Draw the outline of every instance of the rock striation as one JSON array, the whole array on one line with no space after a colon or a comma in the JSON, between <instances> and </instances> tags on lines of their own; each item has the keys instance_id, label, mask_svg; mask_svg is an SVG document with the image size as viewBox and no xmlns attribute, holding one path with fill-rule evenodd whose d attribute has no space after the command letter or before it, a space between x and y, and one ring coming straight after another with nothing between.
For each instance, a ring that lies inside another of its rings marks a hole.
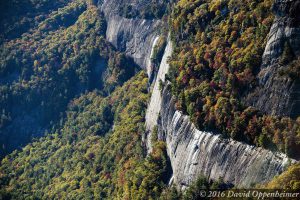
<instances>
[{"instance_id":1,"label":"rock striation","mask_svg":"<svg viewBox=\"0 0 300 200\"><path fill-rule=\"evenodd\" d=\"M158 72L156 76L156 77L151 95L150 103L149 103L146 114L145 118L146 132L146 146L149 153L151 150L151 133L157 124L159 113L161 106L162 97L161 94L161 82L165 82L165 76L168 71L169 67L168 63L167 62L172 53L172 44L170 40L168 39L167 45L164 52Z\"/></svg>"},{"instance_id":2,"label":"rock striation","mask_svg":"<svg viewBox=\"0 0 300 200\"><path fill-rule=\"evenodd\" d=\"M191 123L189 117L184 115L175 109L175 101L170 92L168 87L165 87L162 94L162 98L160 114L159 128L160 138L166 142L167 146L167 151L171 162L173 173L173 181L179 188L183 189L196 180L199 175L203 175L211 180L222 180L227 183L232 184L239 188L249 188L252 184L268 182L275 176L284 171L289 162L296 162L289 159L285 154L273 152L230 139L225 139L220 135L216 135L212 133L197 130L193 123Z\"/></svg>"},{"instance_id":3,"label":"rock striation","mask_svg":"<svg viewBox=\"0 0 300 200\"><path fill-rule=\"evenodd\" d=\"M263 55L263 67L271 65L277 62L282 53L284 49L284 43L288 43L292 50L295 55L300 55L300 12L299 14L300 6L300 0L275 0L272 10L275 15L274 21L269 33L268 41Z\"/></svg>"},{"instance_id":4,"label":"rock striation","mask_svg":"<svg viewBox=\"0 0 300 200\"><path fill-rule=\"evenodd\" d=\"M151 51L155 45L162 23L160 20L152 19L145 19L137 17L133 18L126 18L120 15L120 8L122 1L118 0L106 0L102 1L98 1L101 2L101 9L105 16L107 23L106 39L110 42L120 51L125 52L128 56L132 57L137 64L147 71L150 78L152 72L151 61ZM126 2L126 5L130 5L138 10L145 4L145 0L138 1L134 0L130 0Z\"/></svg>"},{"instance_id":5,"label":"rock striation","mask_svg":"<svg viewBox=\"0 0 300 200\"><path fill-rule=\"evenodd\" d=\"M188 117L175 109L175 100L172 95L165 79L165 76L169 69L168 58L172 53L172 42L168 41L155 82L150 101L146 115L146 131L147 129L146 144L149 153L151 150L151 131L156 125L158 128L159 138L166 142L167 150L171 163L173 173L173 177L170 181L182 189L191 184L199 175L203 175L212 180L217 180L221 179L226 182L234 185L238 187L249 187L253 184L258 183L263 183L268 181L285 170L285 168L289 163L294 161L289 159L285 154L272 152L266 149L260 148L229 139L225 139L220 135L216 135L212 133L197 130ZM162 90L159 85L166 85Z\"/></svg>"},{"instance_id":6,"label":"rock striation","mask_svg":"<svg viewBox=\"0 0 300 200\"><path fill-rule=\"evenodd\" d=\"M294 118L298 117L300 113L300 79L293 79L286 75L280 75L280 71L285 70L287 67L288 63L282 64L280 60L284 51L288 46L291 57L296 58L300 56L300 0L275 0L273 7L273 11L275 15L275 18L269 34L268 40L265 49L262 60L262 65L258 74L258 86L252 90L246 95L245 102L247 104L255 107L267 114L283 116L288 116Z\"/></svg>"},{"instance_id":7,"label":"rock striation","mask_svg":"<svg viewBox=\"0 0 300 200\"><path fill-rule=\"evenodd\" d=\"M222 179L228 183L233 184L237 187L249 187L253 184L266 182L272 179L276 175L280 174L290 162L296 162L289 159L286 155L259 148L229 139L225 139L218 135L198 130L190 121L189 117L184 115L175 109L175 102L167 86L160 90L161 82L166 85L165 75L169 68L167 59L172 53L172 43L168 41L160 66L155 79L151 96L146 115L146 120L145 124L147 133L144 141L147 147L149 153L151 150L151 131L157 126L160 139L165 141L167 146L167 151L170 158L173 174L171 181L182 189L189 185L201 174L212 180ZM126 18L120 15L119 11L120 1L114 0L102 0L101 3L101 9L105 16L108 24L106 37L118 50L126 52L127 55L132 57L137 64L147 71L149 77L153 76L153 71L151 67L151 58L152 50L156 43L159 33L159 28L163 25L160 20L148 20L136 17L134 18ZM296 55L299 49L297 46L298 28L294 27L293 14L289 17L285 18L287 11L289 14L295 5L292 1L288 1L289 7L285 7L283 2L276 1L273 9L278 11L274 24L270 32L269 41L264 54L264 60L260 76L260 83L270 89L274 83L271 71L275 68L270 68L269 73L263 74L264 69L268 71L269 67L274 66L282 53L283 49L277 49L285 41L290 39L296 44L293 48ZM280 94L274 103L279 103L280 100L287 99L287 95L291 94L288 89L284 94L281 87ZM137 9L143 5L144 1L129 0L127 3ZM271 97L257 95L262 105ZM251 97L247 101L254 104L258 99ZM266 94L275 96L275 93L270 90ZM264 106L266 112L271 108L266 105ZM275 106L272 112L280 109ZM281 109L287 108L286 104ZM281 85L286 82L276 84ZM289 88L294 87L289 84ZM259 107L259 103L255 106Z\"/></svg>"}]
</instances>

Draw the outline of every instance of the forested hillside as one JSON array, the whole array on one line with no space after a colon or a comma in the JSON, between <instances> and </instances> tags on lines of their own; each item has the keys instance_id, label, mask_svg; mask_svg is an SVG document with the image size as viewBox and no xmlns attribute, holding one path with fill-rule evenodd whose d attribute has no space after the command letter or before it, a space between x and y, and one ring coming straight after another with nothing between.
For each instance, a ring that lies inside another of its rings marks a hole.
<instances>
[{"instance_id":1,"label":"forested hillside","mask_svg":"<svg viewBox=\"0 0 300 200\"><path fill-rule=\"evenodd\" d=\"M119 6L118 11L121 16L123 16L127 18L133 18L140 17L146 19L158 19L162 18L164 14L166 14L167 11L171 9L167 4L173 0L151 0L143 2L136 2L137 6L130 4L125 0L121 0Z\"/></svg>"},{"instance_id":2,"label":"forested hillside","mask_svg":"<svg viewBox=\"0 0 300 200\"><path fill-rule=\"evenodd\" d=\"M19 37L26 32L31 28L36 27L41 21L45 20L50 13L68 4L72 0L59 0L55 1L47 0L42 1L40 0L13 0L9 1L2 1L0 7L0 28L1 34L0 39L1 43L4 39L8 40L13 39Z\"/></svg>"},{"instance_id":3,"label":"forested hillside","mask_svg":"<svg viewBox=\"0 0 300 200\"><path fill-rule=\"evenodd\" d=\"M33 137L42 136L44 132L56 127L63 115L69 101L80 94L94 89L98 89L102 91L104 95L109 94L114 88L130 78L135 73L136 67L130 58L126 57L123 53L117 52L105 39L106 24L101 13L98 8L92 5L88 5L83 1L74 1L64 7L54 11L36 26L25 33L19 38L3 42L0 49L0 84L1 97L0 102L1 110L0 131L1 157L14 149L29 142Z\"/></svg>"},{"instance_id":4,"label":"forested hillside","mask_svg":"<svg viewBox=\"0 0 300 200\"><path fill-rule=\"evenodd\" d=\"M247 96L258 88L260 82L258 76L263 64L263 57L269 37L271 27L276 18L273 0L139 0L14 0L1 2L0 9L0 199L160 199L165 200L198 199L202 189L217 189L242 188L233 184L234 178L242 175L238 170L227 183L216 165L233 166L228 163L249 169L256 169L258 165L263 167L269 179L253 182L250 176L249 184L252 188L285 189L300 189L299 161L300 157L300 117L273 115L264 112L247 101ZM275 76L299 84L300 59L288 43L284 41L282 54L276 62L281 68ZM163 120L162 108L157 115L156 125L149 136L145 124L151 97L155 82L159 82L158 97L153 102L169 99L170 104L161 104L166 107L165 111L176 114ZM231 161L224 159L217 163L210 163L210 153L202 152L212 148L211 140L222 145L221 152L212 152L219 159L228 152L233 154ZM183 156L192 160L188 168L181 167L187 163L179 163L180 167L172 163L172 157ZM189 181L176 183L175 167L183 170ZM161 64L164 68L165 82L156 77ZM189 146L192 152L176 153L180 146ZM216 166L210 171L201 170L201 166ZM197 154L203 155L204 164L195 159ZM138 42L144 42L150 51L146 52ZM178 134L186 131L186 135L174 135L168 130L176 130ZM172 57L165 57L169 43L174 47L168 49ZM159 127L171 121L175 127ZM168 137L179 138L173 145ZM147 151L148 138L153 151ZM221 174L219 180L209 173ZM139 66L137 60L150 66ZM194 132L202 133L194 140ZM252 170L256 178L262 175ZM109 21L116 26L109 29ZM299 0L295 0L295 5L300 6ZM300 18L290 15L292 20ZM236 149L227 151L235 145Z\"/></svg>"},{"instance_id":5,"label":"forested hillside","mask_svg":"<svg viewBox=\"0 0 300 200\"><path fill-rule=\"evenodd\" d=\"M117 197L130 199L134 198L138 199L151 197L157 199L170 175L167 169L168 164L164 142L155 142L155 151L147 157L141 140L144 128L144 117L148 96L147 84L148 80L144 73L139 73L122 87L114 90L132 77L138 71L137 67L130 58L117 51L105 39L106 23L101 12L91 0L87 2L79 0L70 2L56 2L52 4L48 2L14 2L1 5L5 9L10 9L3 16L9 24L15 23L14 27L5 24L2 33L0 74L1 78L1 104L2 112L0 129L1 137L1 156L5 155L15 149L30 142L35 137L47 136L35 140L20 151L16 151L2 160L0 173L1 197L9 199L45 198L76 199L99 199ZM25 33L13 36L6 31L9 26L13 32L17 30ZM12 15L14 6L26 7L25 11L20 8ZM19 23L23 19L29 22L25 24ZM40 17L40 21L36 20L36 16Z\"/></svg>"},{"instance_id":6,"label":"forested hillside","mask_svg":"<svg viewBox=\"0 0 300 200\"><path fill-rule=\"evenodd\" d=\"M148 96L147 91L147 78L142 72L114 92L106 99L96 92L92 92L73 100L69 105L67 113L67 119L62 129L25 147L21 152L16 152L2 160L0 184L6 188L0 192L15 199L31 197L35 198L86 199L100 199L114 197L129 199L136 199L157 198L161 192L163 184L167 181L167 160L164 143L157 141L155 151L147 158L141 142L143 131L144 115Z\"/></svg>"},{"instance_id":7,"label":"forested hillside","mask_svg":"<svg viewBox=\"0 0 300 200\"><path fill-rule=\"evenodd\" d=\"M176 46L171 64L169 79L172 83L172 90L177 99L177 108L190 116L199 128L209 130L216 130L228 137L274 150L279 150L293 157L298 157L300 153L300 119L292 119L288 117L281 117L266 115L253 107L245 105L242 99L245 94L257 85L258 81L256 77L261 65L262 57L274 16L271 11L273 1L269 0L249 1L239 1L235 0L225 1L181 0L176 5L172 14L172 36ZM299 62L286 51L282 56L282 60L287 60L288 63L298 63L293 65L298 66ZM296 67L286 68L285 74L295 73Z\"/></svg>"}]
</instances>

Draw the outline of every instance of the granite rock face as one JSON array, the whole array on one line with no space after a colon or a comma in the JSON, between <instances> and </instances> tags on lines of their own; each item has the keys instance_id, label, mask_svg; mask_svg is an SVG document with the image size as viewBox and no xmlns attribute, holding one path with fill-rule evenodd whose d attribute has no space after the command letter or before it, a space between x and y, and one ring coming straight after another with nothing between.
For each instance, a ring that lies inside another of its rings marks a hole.
<instances>
[{"instance_id":1,"label":"granite rock face","mask_svg":"<svg viewBox=\"0 0 300 200\"><path fill-rule=\"evenodd\" d=\"M167 79L165 81L165 76L168 71L169 67L167 60L172 54L172 43L168 41L154 85L146 116L146 129L148 132L145 142L149 153L151 150L151 131L157 125L159 139L166 142L167 150L172 165L173 176L170 182L175 184L181 189L185 188L195 181L200 174L212 180L216 180L223 179L224 181L237 187L249 187L253 184L258 183L263 183L268 181L285 170L285 167L289 164L289 160L287 156L281 153L274 153L268 150L249 145L229 139L224 139L221 135L200 131L192 124L188 116L184 115L175 109L175 101L170 92ZM159 90L159 84L164 85L163 90Z\"/></svg>"},{"instance_id":2,"label":"granite rock face","mask_svg":"<svg viewBox=\"0 0 300 200\"><path fill-rule=\"evenodd\" d=\"M120 15L120 8L123 4L123 1L117 0L105 0L102 2L101 0L101 9L104 14L106 18L107 24L106 39L110 42L120 51L125 52L128 56L132 57L137 64L141 67L146 70L150 78L152 72L151 59L151 52L159 35L159 31L163 23L159 20L153 19L143 19L138 17L130 18L126 18ZM126 1L126 5L129 5L134 8L138 10L142 8L145 4L146 0L130 0Z\"/></svg>"},{"instance_id":3,"label":"granite rock face","mask_svg":"<svg viewBox=\"0 0 300 200\"><path fill-rule=\"evenodd\" d=\"M279 73L285 67L278 64L273 64L261 70L258 76L259 82L259 86L257 87L246 96L245 102L247 105L255 107L264 113L271 115L282 116L287 116L293 118L297 118L300 114L300 84L299 80L294 80L289 77L285 76L280 76Z\"/></svg>"},{"instance_id":4,"label":"granite rock face","mask_svg":"<svg viewBox=\"0 0 300 200\"><path fill-rule=\"evenodd\" d=\"M165 81L165 76L168 71L169 67L169 64L167 63L168 59L171 55L173 50L171 41L168 38L168 42L164 52L160 65L159 70L156 76L151 96L150 102L148 106L145 118L146 132L146 146L149 153L151 150L151 133L157 124L158 119L161 106L162 97L160 87L162 87L160 84Z\"/></svg>"},{"instance_id":5,"label":"granite rock face","mask_svg":"<svg viewBox=\"0 0 300 200\"><path fill-rule=\"evenodd\" d=\"M273 6L273 10L275 17L273 24L269 33L268 41L263 55L261 68L258 74L258 86L247 94L245 100L246 104L257 108L267 114L283 116L289 116L295 119L300 113L300 83L299 79L292 79L289 77L280 75L280 71L284 70L288 64L282 64L280 60L285 49L285 45L289 47L291 55L295 58L300 57L300 0L276 0Z\"/></svg>"},{"instance_id":6,"label":"granite rock face","mask_svg":"<svg viewBox=\"0 0 300 200\"><path fill-rule=\"evenodd\" d=\"M175 101L169 91L169 87L165 87L162 94L162 100L161 104L159 128L160 138L166 142L168 154L170 158L173 171L173 181L179 188L183 189L196 180L199 175L203 175L211 180L217 180L221 179L226 182L234 185L239 188L249 188L252 184L268 182L275 176L284 171L286 166L289 162L288 158L285 154L272 152L266 149L260 148L229 139L225 139L218 135L198 130L190 121L189 117L184 115L175 109Z\"/></svg>"},{"instance_id":7,"label":"granite rock face","mask_svg":"<svg viewBox=\"0 0 300 200\"><path fill-rule=\"evenodd\" d=\"M288 164L289 160L286 155L259 148L229 139L225 139L218 135L198 130L195 127L190 121L189 117L184 115L175 109L175 102L167 86L161 91L159 87L161 80L166 86L165 76L169 67L167 61L172 52L171 42L169 41L156 77L146 116L146 127L147 133L144 141L150 153L151 149L151 132L154 127L158 126L159 139L166 141L168 154L171 162L173 173L172 181L182 189L191 184L201 174L212 180L217 180L221 178L226 182L233 184L238 187L249 187L254 183L263 183L269 181L276 175L280 174ZM274 24L270 32L269 41L266 47L263 59L264 63L259 76L260 82L269 92L264 91L257 97L266 111L272 110L277 112L276 103L285 109L289 104L283 105L282 100L286 101L288 95L293 94L288 90L283 94L282 84L286 84L288 88L293 88L295 83L284 79L279 82L273 74L276 70L275 66L283 50L282 45L287 41L293 43L292 48L295 54L298 54L298 26L294 19L295 12L293 8L298 1L288 1L288 3L275 2L274 6L274 10L276 17ZM158 20L148 20L136 17L132 18L126 18L120 15L120 0L102 0L101 9L105 15L108 25L106 37L118 50L126 52L127 55L132 57L136 63L146 70L149 76L153 76L151 66L151 58L152 50L156 43L162 22ZM136 9L141 8L146 1L130 0L126 2ZM271 108L267 106L266 100L270 98L269 96L264 97L263 94L268 95L277 95L273 102L269 104ZM274 84L280 86L280 95L276 93L272 90ZM248 101L251 102L250 96ZM255 106L259 107L259 103Z\"/></svg>"},{"instance_id":8,"label":"granite rock face","mask_svg":"<svg viewBox=\"0 0 300 200\"><path fill-rule=\"evenodd\" d=\"M273 24L269 33L268 41L263 55L263 67L273 64L277 62L279 57L281 56L284 49L284 43L288 43L292 50L295 55L300 55L300 12L299 14L300 6L300 0L275 0L273 7L273 13L275 14L275 18Z\"/></svg>"}]
</instances>

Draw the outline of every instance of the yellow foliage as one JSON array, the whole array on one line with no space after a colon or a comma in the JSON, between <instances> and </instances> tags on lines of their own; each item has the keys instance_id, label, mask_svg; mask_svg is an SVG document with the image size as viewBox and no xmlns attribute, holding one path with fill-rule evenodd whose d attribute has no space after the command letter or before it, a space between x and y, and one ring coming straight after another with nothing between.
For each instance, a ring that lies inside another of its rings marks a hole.
<instances>
[{"instance_id":1,"label":"yellow foliage","mask_svg":"<svg viewBox=\"0 0 300 200\"><path fill-rule=\"evenodd\" d=\"M295 189L299 190L300 188L300 163L298 163L291 166L284 172L280 175L274 178L274 179L264 186L265 185L261 186L260 187L268 189Z\"/></svg>"}]
</instances>

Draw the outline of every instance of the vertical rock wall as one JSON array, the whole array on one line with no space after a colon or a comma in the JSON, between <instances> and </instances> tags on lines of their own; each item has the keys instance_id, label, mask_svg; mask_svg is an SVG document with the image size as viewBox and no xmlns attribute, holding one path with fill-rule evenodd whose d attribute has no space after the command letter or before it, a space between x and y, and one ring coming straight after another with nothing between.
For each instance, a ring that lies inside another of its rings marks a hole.
<instances>
[{"instance_id":1,"label":"vertical rock wall","mask_svg":"<svg viewBox=\"0 0 300 200\"><path fill-rule=\"evenodd\" d=\"M150 102L148 106L145 119L146 131L146 144L148 152L151 151L151 133L156 125L157 125L157 121L159 116L159 110L160 112L162 98L161 93L160 82L165 82L165 74L168 72L169 66L167 62L168 58L171 56L172 52L172 44L169 39L166 48L164 54L155 80L153 90L152 90Z\"/></svg>"},{"instance_id":2,"label":"vertical rock wall","mask_svg":"<svg viewBox=\"0 0 300 200\"><path fill-rule=\"evenodd\" d=\"M225 139L218 135L211 133L198 130L190 121L189 117L184 115L175 109L175 102L167 86L163 92L160 112L161 116L159 126L160 137L164 139L167 145L168 154L170 158L173 171L173 180L176 185L183 189L197 179L200 174L212 180L217 180L221 179L226 182L234 185L239 188L244 187L251 187L252 184L268 182L275 176L283 172L290 161L287 156L281 153L275 153L265 149L252 146L230 139Z\"/></svg>"},{"instance_id":3,"label":"vertical rock wall","mask_svg":"<svg viewBox=\"0 0 300 200\"><path fill-rule=\"evenodd\" d=\"M114 45L118 50L126 53L126 55L131 56L138 65L147 71L149 78L152 72L151 65L151 51L155 44L156 39L162 26L162 22L160 20L152 19L148 19L148 20L136 17L137 18L126 18L120 15L120 6L122 1L118 0L104 0L101 6L101 9L106 17L107 23L106 39ZM137 9L143 6L143 1L128 0L126 3L131 5Z\"/></svg>"},{"instance_id":4,"label":"vertical rock wall","mask_svg":"<svg viewBox=\"0 0 300 200\"><path fill-rule=\"evenodd\" d=\"M284 70L288 67L288 63L284 64L279 62L286 47L288 47L292 57L295 59L299 58L300 54L300 0L275 0L273 7L273 11L275 15L275 18L269 34L268 41L263 55L261 68L258 76L258 86L248 93L245 99L245 103L249 105L257 108L263 112L271 115L288 116L294 118L298 117L300 113L300 82L299 78L293 79L287 75L280 75L280 71Z\"/></svg>"},{"instance_id":5,"label":"vertical rock wall","mask_svg":"<svg viewBox=\"0 0 300 200\"><path fill-rule=\"evenodd\" d=\"M166 142L168 154L170 158L173 171L173 176L172 180L181 188L185 188L201 174L213 180L223 179L226 182L231 183L239 187L249 187L253 184L258 183L262 183L270 180L276 175L280 174L290 162L286 155L259 148L229 139L225 139L218 135L198 130L195 127L190 121L189 117L184 115L175 109L174 101L168 87L164 87L163 91L160 91L160 80L166 84L165 79L165 75L169 68L167 59L172 53L172 46L169 40L154 84L151 98L146 115L146 125L147 134L145 140L149 152L151 149L151 132L156 125L158 125L159 138ZM294 1L288 0L288 8L285 3L276 2L274 9L279 11L275 20L269 36L269 41L264 54L264 63L262 71L259 75L260 83L264 88L261 93L250 96L247 101L268 112L275 113L280 112L288 106L281 101L289 99L292 93L287 88L293 88L295 83L283 80L278 81L274 83L274 76L272 77L274 69L269 67L274 66L282 52L282 40L291 42L295 53L300 49L297 47L299 32L294 19L296 14L292 7L297 5L298 0ZM103 0L101 5L101 9L104 13L106 17L108 25L106 36L109 41L118 49L125 52L134 59L137 64L147 71L149 78L152 74L151 63L151 53L157 39L161 25L161 21L157 20L148 20L136 18L127 19L119 15L119 1L115 0ZM137 8L143 4L142 1L129 0L128 2ZM275 84L275 90L280 93L273 93L271 88ZM268 105L269 96L275 96ZM289 19L285 18L287 12L291 13ZM291 19L288 23L282 22ZM287 87L282 87L283 84L287 84ZM286 93L282 92L286 89Z\"/></svg>"}]
</instances>

